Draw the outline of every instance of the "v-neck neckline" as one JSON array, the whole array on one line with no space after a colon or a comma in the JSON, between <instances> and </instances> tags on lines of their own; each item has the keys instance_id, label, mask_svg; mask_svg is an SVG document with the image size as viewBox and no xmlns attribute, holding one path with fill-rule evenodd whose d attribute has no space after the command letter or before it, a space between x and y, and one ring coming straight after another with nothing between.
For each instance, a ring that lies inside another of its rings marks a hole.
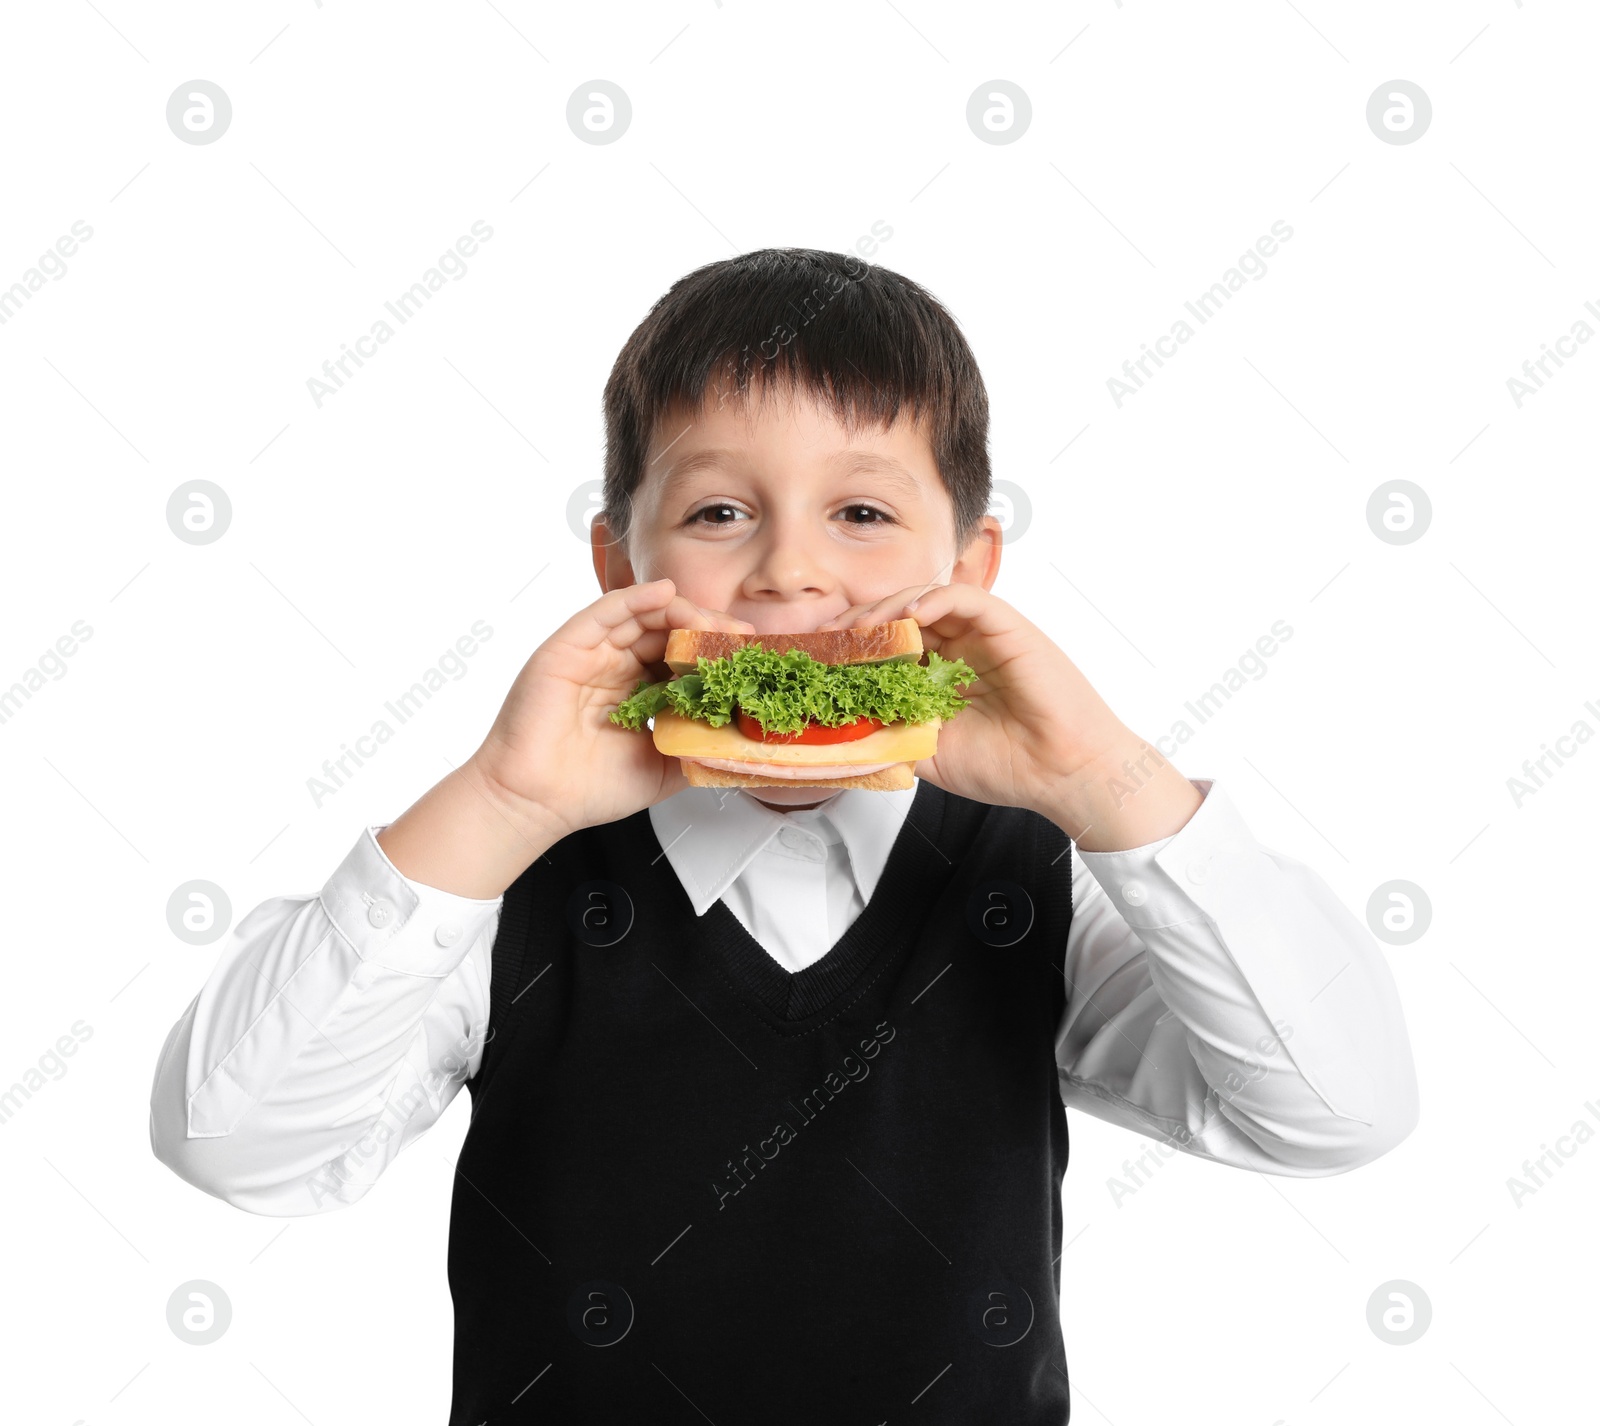
<instances>
[{"instance_id":1,"label":"v-neck neckline","mask_svg":"<svg viewBox=\"0 0 1600 1426\"><path fill-rule=\"evenodd\" d=\"M919 778L916 792L869 901L843 934L820 959L796 973L785 970L753 936L721 897L714 901L700 919L702 941L746 994L789 1031L807 1028L807 1023L833 1006L884 953L908 937L916 918L905 905L910 876L930 848L937 849L945 822L946 797L938 786ZM688 900L669 862L663 857L655 864ZM646 834L653 838L653 829L646 820Z\"/></svg>"}]
</instances>

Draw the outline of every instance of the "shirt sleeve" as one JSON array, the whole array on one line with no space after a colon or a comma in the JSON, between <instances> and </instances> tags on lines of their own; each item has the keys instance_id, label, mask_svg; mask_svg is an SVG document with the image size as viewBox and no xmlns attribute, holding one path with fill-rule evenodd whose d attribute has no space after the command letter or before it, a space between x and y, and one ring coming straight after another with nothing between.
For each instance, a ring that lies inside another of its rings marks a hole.
<instances>
[{"instance_id":1,"label":"shirt sleeve","mask_svg":"<svg viewBox=\"0 0 1600 1426\"><path fill-rule=\"evenodd\" d=\"M1195 779L1203 804L1174 836L1128 851L1073 852L1074 911L1065 962L1067 1001L1055 1044L1063 1102L1196 1156L1262 1172L1301 1177L1336 1174L1373 1160L1404 1139L1418 1121L1418 1088L1397 988L1375 940L1314 871L1257 843L1221 786Z\"/></svg>"},{"instance_id":2,"label":"shirt sleeve","mask_svg":"<svg viewBox=\"0 0 1600 1426\"><path fill-rule=\"evenodd\" d=\"M381 827L368 827L318 894L269 898L234 925L206 983L168 1034L157 1064L151 1095L150 1138L156 1157L189 1183L237 1207L268 1216L302 1216L335 1210L361 1198L396 1155L434 1123L481 1061L488 1020L490 955L503 898L476 901L408 880L390 863L374 837Z\"/></svg>"}]
</instances>

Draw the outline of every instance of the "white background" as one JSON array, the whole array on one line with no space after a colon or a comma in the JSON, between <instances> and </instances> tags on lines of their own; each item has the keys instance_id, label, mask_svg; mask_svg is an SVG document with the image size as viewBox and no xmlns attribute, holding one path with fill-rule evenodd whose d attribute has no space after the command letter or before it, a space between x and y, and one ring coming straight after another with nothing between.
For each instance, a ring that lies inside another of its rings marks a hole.
<instances>
[{"instance_id":1,"label":"white background","mask_svg":"<svg viewBox=\"0 0 1600 1426\"><path fill-rule=\"evenodd\" d=\"M1517 407L1505 383L1600 300L1594 184L1596 15L1578 3L951 4L726 4L148 7L99 4L7 8L1 288L82 219L94 236L0 331L5 477L0 688L21 677L79 619L93 636L0 730L9 942L0 1086L20 1076L80 1020L93 1036L0 1130L7 1203L6 1418L41 1423L443 1421L449 1401L448 1206L464 1101L353 1210L282 1222L241 1213L181 1183L150 1154L146 1105L158 1048L216 957L167 930L166 898L194 877L225 887L236 918L270 895L318 889L364 826L391 820L477 745L522 661L598 588L566 503L601 471L601 385L626 335L676 277L728 253L777 244L847 249L879 219L894 230L874 259L927 285L961 320L989 384L994 471L1033 504L994 590L1048 630L1136 731L1158 735L1279 619L1294 635L1176 760L1227 787L1262 842L1315 866L1358 915L1383 881L1413 880L1433 901L1427 934L1386 952L1402 991L1421 1079L1422 1124L1396 1151L1349 1176L1272 1179L1177 1156L1120 1207L1106 1185L1149 1141L1073 1113L1062 1279L1076 1422L1572 1421L1592 1412L1594 1142L1518 1206L1506 1181L1600 1102L1589 890L1600 746L1590 742L1518 808L1506 780L1600 701L1592 628L1595 343ZM495 230L468 268L319 410L305 383L480 218ZM1105 383L1280 218L1295 232L1250 285L1119 410ZM480 618L494 635L441 694L319 809L306 782ZM214 1346L180 1343L164 1319L171 1290L194 1277L225 1287L235 1320ZM580 144L564 121L568 95L598 77L628 91L633 125L614 145ZM228 92L233 124L213 145L179 143L164 120L169 94L200 77ZM1029 93L1033 124L1015 144L982 144L965 123L968 95L998 77ZM225 538L193 547L169 532L167 498L195 477L220 484L234 507ZM1434 119L1417 143L1381 143L1365 122L1368 95L1398 77L1428 92ZM1427 490L1433 523L1413 544L1387 545L1366 524L1368 496L1396 476ZM1434 1320L1412 1346L1381 1342L1366 1322L1368 1296L1391 1278L1424 1288Z\"/></svg>"}]
</instances>

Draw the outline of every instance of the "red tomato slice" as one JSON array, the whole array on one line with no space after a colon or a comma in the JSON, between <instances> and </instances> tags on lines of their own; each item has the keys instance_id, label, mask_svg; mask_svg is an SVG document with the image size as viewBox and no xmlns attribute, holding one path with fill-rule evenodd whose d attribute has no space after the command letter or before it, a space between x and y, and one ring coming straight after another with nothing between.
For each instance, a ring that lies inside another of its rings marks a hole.
<instances>
[{"instance_id":1,"label":"red tomato slice","mask_svg":"<svg viewBox=\"0 0 1600 1426\"><path fill-rule=\"evenodd\" d=\"M793 744L833 744L858 740L887 725L883 721L862 716L853 722L832 728L810 721L799 733L785 734L766 734L757 720L740 708L735 709L736 725L741 733L756 741Z\"/></svg>"}]
</instances>

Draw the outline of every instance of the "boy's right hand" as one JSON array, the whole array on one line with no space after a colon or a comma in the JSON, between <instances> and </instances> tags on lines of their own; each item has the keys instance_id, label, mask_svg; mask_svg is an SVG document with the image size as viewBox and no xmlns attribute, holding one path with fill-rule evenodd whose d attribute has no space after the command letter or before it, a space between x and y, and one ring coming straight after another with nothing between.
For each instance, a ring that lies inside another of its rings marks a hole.
<instances>
[{"instance_id":1,"label":"boy's right hand","mask_svg":"<svg viewBox=\"0 0 1600 1426\"><path fill-rule=\"evenodd\" d=\"M568 620L535 651L519 673L489 733L473 758L481 774L519 810L533 817L557 839L575 830L624 818L689 786L677 760L659 753L647 729L631 731L609 722L609 713L645 679L655 681L672 676L662 661L671 628L696 628L751 634L756 627L723 612L705 610L678 593L671 579L613 589Z\"/></svg>"}]
</instances>

